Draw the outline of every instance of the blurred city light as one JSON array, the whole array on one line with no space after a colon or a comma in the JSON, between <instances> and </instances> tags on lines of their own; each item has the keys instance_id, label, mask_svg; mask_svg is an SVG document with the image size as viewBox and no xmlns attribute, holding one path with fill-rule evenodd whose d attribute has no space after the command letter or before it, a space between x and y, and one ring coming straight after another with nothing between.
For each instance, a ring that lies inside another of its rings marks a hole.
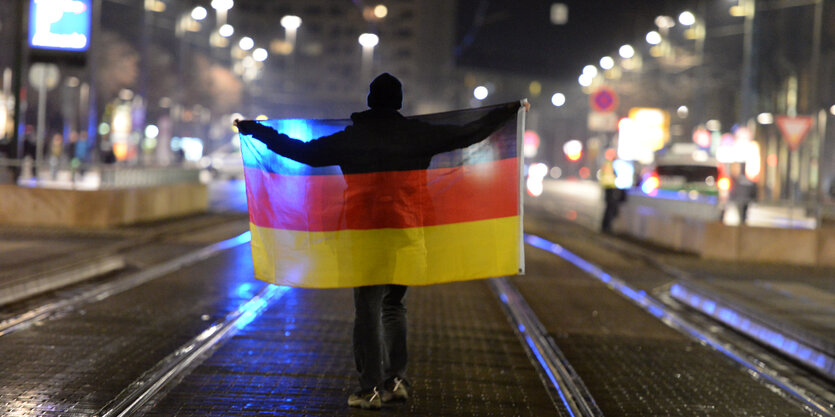
<instances>
[{"instance_id":1,"label":"blurred city light","mask_svg":"<svg viewBox=\"0 0 835 417\"><path fill-rule=\"evenodd\" d=\"M562 170L557 166L555 166L550 169L549 174L553 179L559 179L562 174Z\"/></svg>"},{"instance_id":2,"label":"blurred city light","mask_svg":"<svg viewBox=\"0 0 835 417\"><path fill-rule=\"evenodd\" d=\"M835 105L834 105L830 107L830 113L833 115L835 115Z\"/></svg>"},{"instance_id":3,"label":"blurred city light","mask_svg":"<svg viewBox=\"0 0 835 417\"><path fill-rule=\"evenodd\" d=\"M601 58L599 63L601 68L605 69L603 70L608 70L613 68L615 63L613 58L609 56L605 56Z\"/></svg>"},{"instance_id":4,"label":"blurred city light","mask_svg":"<svg viewBox=\"0 0 835 417\"><path fill-rule=\"evenodd\" d=\"M253 51L253 57L256 61L261 62L265 61L268 57L268 52L263 48L258 48Z\"/></svg>"},{"instance_id":5,"label":"blurred city light","mask_svg":"<svg viewBox=\"0 0 835 417\"><path fill-rule=\"evenodd\" d=\"M578 77L578 81L581 86L585 87L589 87L593 82L593 77L591 76L587 73L583 73Z\"/></svg>"},{"instance_id":6,"label":"blurred city light","mask_svg":"<svg viewBox=\"0 0 835 417\"><path fill-rule=\"evenodd\" d=\"M371 48L377 45L379 41L379 37L375 34L369 33L364 33L359 36L358 40L359 44L366 48Z\"/></svg>"},{"instance_id":7,"label":"blurred city light","mask_svg":"<svg viewBox=\"0 0 835 417\"><path fill-rule=\"evenodd\" d=\"M203 7L202 6L198 6L193 9L191 13L191 17L195 20L200 21L206 18L208 14L207 10Z\"/></svg>"},{"instance_id":8,"label":"blurred city light","mask_svg":"<svg viewBox=\"0 0 835 417\"><path fill-rule=\"evenodd\" d=\"M622 58L627 59L631 59L634 55L634 49L631 45L627 44L622 46L619 49L619 54Z\"/></svg>"},{"instance_id":9,"label":"blurred city light","mask_svg":"<svg viewBox=\"0 0 835 417\"><path fill-rule=\"evenodd\" d=\"M374 7L373 12L375 17L379 19L385 18L388 14L388 10L386 6L381 4Z\"/></svg>"},{"instance_id":10,"label":"blurred city light","mask_svg":"<svg viewBox=\"0 0 835 417\"><path fill-rule=\"evenodd\" d=\"M234 0L212 0L211 5L211 7L215 9L216 10L222 11L226 11L230 9L234 6Z\"/></svg>"},{"instance_id":11,"label":"blurred city light","mask_svg":"<svg viewBox=\"0 0 835 417\"><path fill-rule=\"evenodd\" d=\"M760 113L756 118L757 122L763 125L769 125L774 123L774 119L773 114L765 112L764 113Z\"/></svg>"},{"instance_id":12,"label":"blurred city light","mask_svg":"<svg viewBox=\"0 0 835 417\"><path fill-rule=\"evenodd\" d=\"M677 108L676 112L678 116L679 117L683 119L687 118L689 114L689 109L687 106L683 105Z\"/></svg>"},{"instance_id":13,"label":"blurred city light","mask_svg":"<svg viewBox=\"0 0 835 417\"><path fill-rule=\"evenodd\" d=\"M487 97L489 93L488 89L484 86L479 86L475 87L473 91L473 97L478 100L483 100Z\"/></svg>"},{"instance_id":14,"label":"blurred city light","mask_svg":"<svg viewBox=\"0 0 835 417\"><path fill-rule=\"evenodd\" d=\"M662 38L659 32L655 31L651 31L646 34L646 42L652 45L657 45L661 43L662 39Z\"/></svg>"},{"instance_id":15,"label":"blurred city light","mask_svg":"<svg viewBox=\"0 0 835 417\"><path fill-rule=\"evenodd\" d=\"M675 26L675 22L673 18L669 16L668 16L660 15L662 16L657 16L655 20L654 21L656 25L657 26L661 29L667 29L671 28Z\"/></svg>"},{"instance_id":16,"label":"blurred city light","mask_svg":"<svg viewBox=\"0 0 835 417\"><path fill-rule=\"evenodd\" d=\"M528 193L532 196L537 197L541 195L543 191L543 181L549 171L547 166L543 163L533 163L528 170L528 178L526 182Z\"/></svg>"},{"instance_id":17,"label":"blurred city light","mask_svg":"<svg viewBox=\"0 0 835 417\"><path fill-rule=\"evenodd\" d=\"M234 33L234 27L228 24L223 24L218 30L218 34L223 37L227 38L233 35Z\"/></svg>"},{"instance_id":18,"label":"blurred city light","mask_svg":"<svg viewBox=\"0 0 835 417\"><path fill-rule=\"evenodd\" d=\"M538 81L532 81L529 85L529 91L532 96L536 97L540 95L541 94L542 86L540 82Z\"/></svg>"},{"instance_id":19,"label":"blurred city light","mask_svg":"<svg viewBox=\"0 0 835 417\"><path fill-rule=\"evenodd\" d=\"M541 141L540 137L538 133L532 130L525 130L523 137L523 155L527 158L532 158L536 156L540 145Z\"/></svg>"},{"instance_id":20,"label":"blurred city light","mask_svg":"<svg viewBox=\"0 0 835 417\"><path fill-rule=\"evenodd\" d=\"M288 30L294 30L299 28L302 24L302 20L300 17L293 15L287 15L281 18L280 23L282 27Z\"/></svg>"},{"instance_id":21,"label":"blurred city light","mask_svg":"<svg viewBox=\"0 0 835 417\"><path fill-rule=\"evenodd\" d=\"M579 140L573 139L566 142L563 146L563 150L567 158L571 161L577 161L582 157L583 145Z\"/></svg>"},{"instance_id":22,"label":"blurred city light","mask_svg":"<svg viewBox=\"0 0 835 417\"><path fill-rule=\"evenodd\" d=\"M146 127L144 132L146 137L151 138L156 138L159 134L159 128L155 125L151 124L147 126Z\"/></svg>"},{"instance_id":23,"label":"blurred city light","mask_svg":"<svg viewBox=\"0 0 835 417\"><path fill-rule=\"evenodd\" d=\"M684 11L678 16L678 20L682 25L689 26L693 25L696 21L695 17L692 13L688 11Z\"/></svg>"},{"instance_id":24,"label":"blurred city light","mask_svg":"<svg viewBox=\"0 0 835 417\"><path fill-rule=\"evenodd\" d=\"M256 116L255 120L260 121L264 121L269 120L269 117L263 114Z\"/></svg>"},{"instance_id":25,"label":"blurred city light","mask_svg":"<svg viewBox=\"0 0 835 417\"><path fill-rule=\"evenodd\" d=\"M598 75L598 71L596 67L593 65L586 65L583 69L583 74L588 74L592 77L594 77Z\"/></svg>"},{"instance_id":26,"label":"blurred city light","mask_svg":"<svg viewBox=\"0 0 835 417\"><path fill-rule=\"evenodd\" d=\"M714 131L720 131L721 129L721 124L720 120L712 119L707 121L705 125L709 130Z\"/></svg>"},{"instance_id":27,"label":"blurred city light","mask_svg":"<svg viewBox=\"0 0 835 417\"><path fill-rule=\"evenodd\" d=\"M254 41L252 38L248 37L245 37L241 38L238 45L242 50L247 51L253 48L254 46Z\"/></svg>"},{"instance_id":28,"label":"blurred city light","mask_svg":"<svg viewBox=\"0 0 835 417\"><path fill-rule=\"evenodd\" d=\"M564 105L566 101L566 98L564 94L557 92L552 95L551 100L552 104L556 107L560 107Z\"/></svg>"}]
</instances>

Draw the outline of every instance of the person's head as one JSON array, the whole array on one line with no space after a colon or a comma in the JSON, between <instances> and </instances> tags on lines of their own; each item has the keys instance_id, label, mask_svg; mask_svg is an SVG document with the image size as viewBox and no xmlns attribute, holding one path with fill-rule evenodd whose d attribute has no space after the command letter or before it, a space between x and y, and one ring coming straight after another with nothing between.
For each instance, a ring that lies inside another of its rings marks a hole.
<instances>
[{"instance_id":1,"label":"person's head","mask_svg":"<svg viewBox=\"0 0 835 417\"><path fill-rule=\"evenodd\" d=\"M382 73L373 80L370 85L367 100L368 107L372 109L382 109L399 110L402 106L402 86L399 80L395 77L388 73Z\"/></svg>"}]
</instances>

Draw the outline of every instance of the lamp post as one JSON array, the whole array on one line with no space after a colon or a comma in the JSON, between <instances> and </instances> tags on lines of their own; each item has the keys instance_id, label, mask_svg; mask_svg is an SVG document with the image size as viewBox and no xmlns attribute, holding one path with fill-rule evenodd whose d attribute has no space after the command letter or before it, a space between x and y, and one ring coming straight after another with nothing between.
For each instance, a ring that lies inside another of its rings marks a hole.
<instances>
[{"instance_id":1,"label":"lamp post","mask_svg":"<svg viewBox=\"0 0 835 417\"><path fill-rule=\"evenodd\" d=\"M373 52L374 48L379 42L379 38L376 34L368 33L364 33L359 36L358 41L362 48L362 56L361 73L364 78L370 78L373 60Z\"/></svg>"},{"instance_id":2,"label":"lamp post","mask_svg":"<svg viewBox=\"0 0 835 417\"><path fill-rule=\"evenodd\" d=\"M281 26L285 29L285 37L286 41L290 44L293 49L295 49L297 30L302 24L302 20L300 17L292 15L285 15L280 21Z\"/></svg>"}]
</instances>

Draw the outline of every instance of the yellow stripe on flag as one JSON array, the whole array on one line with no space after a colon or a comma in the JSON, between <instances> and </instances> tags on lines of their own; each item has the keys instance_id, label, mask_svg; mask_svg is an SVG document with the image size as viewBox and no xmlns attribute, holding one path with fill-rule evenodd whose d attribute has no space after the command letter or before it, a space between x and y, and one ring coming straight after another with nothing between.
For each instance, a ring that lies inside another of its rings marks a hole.
<instances>
[{"instance_id":1,"label":"yellow stripe on flag","mask_svg":"<svg viewBox=\"0 0 835 417\"><path fill-rule=\"evenodd\" d=\"M401 229L348 230L323 232L294 231L261 227L251 223L253 260L256 278L275 284L311 288L334 288L384 284L423 285L517 274L519 270L519 216L435 226Z\"/></svg>"}]
</instances>

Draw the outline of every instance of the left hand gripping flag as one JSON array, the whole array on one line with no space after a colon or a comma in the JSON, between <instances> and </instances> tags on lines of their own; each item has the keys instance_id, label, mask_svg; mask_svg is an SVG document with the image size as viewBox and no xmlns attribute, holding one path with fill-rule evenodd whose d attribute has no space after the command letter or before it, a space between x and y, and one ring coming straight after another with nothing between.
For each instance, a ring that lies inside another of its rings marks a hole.
<instances>
[{"instance_id":1,"label":"left hand gripping flag","mask_svg":"<svg viewBox=\"0 0 835 417\"><path fill-rule=\"evenodd\" d=\"M248 135L240 134L252 239L251 244L256 278L279 285L312 288L337 288L384 284L425 285L524 273L524 256L522 248L521 139L524 128L525 110L520 108L511 114L484 140L462 149L434 154L427 169L369 170L352 174L345 164L315 168L275 154L262 142ZM315 120L285 119L260 122L281 133L303 142L342 131L352 124L352 120ZM465 127L498 106L408 118L428 126Z\"/></svg>"}]
</instances>

